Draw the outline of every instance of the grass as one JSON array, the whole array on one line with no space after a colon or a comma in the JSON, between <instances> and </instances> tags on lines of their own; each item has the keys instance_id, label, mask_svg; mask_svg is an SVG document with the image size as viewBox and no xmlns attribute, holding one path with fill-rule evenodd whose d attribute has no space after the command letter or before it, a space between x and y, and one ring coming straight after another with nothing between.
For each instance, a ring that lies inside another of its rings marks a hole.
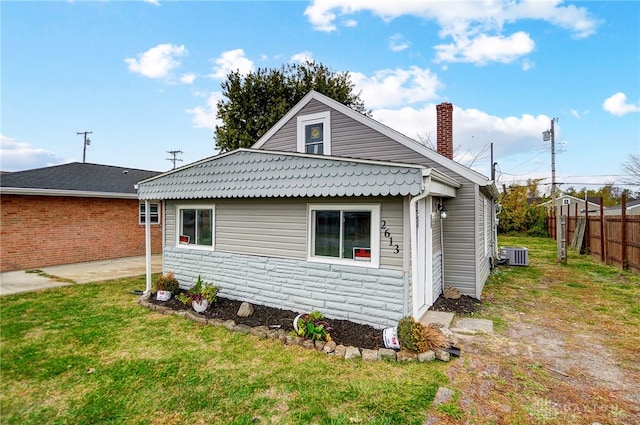
<instances>
[{"instance_id":1,"label":"grass","mask_svg":"<svg viewBox=\"0 0 640 425\"><path fill-rule=\"evenodd\" d=\"M435 362L427 364L405 364L382 362L347 361L297 347L285 347L280 343L231 332L222 327L202 326L174 315L161 315L138 306L131 291L145 287L143 278L117 280L98 284L76 285L0 298L1 308L0 418L2 424L209 424L298 424L302 423L323 424L422 424L439 386L446 383L446 364Z\"/></svg>"}]
</instances>

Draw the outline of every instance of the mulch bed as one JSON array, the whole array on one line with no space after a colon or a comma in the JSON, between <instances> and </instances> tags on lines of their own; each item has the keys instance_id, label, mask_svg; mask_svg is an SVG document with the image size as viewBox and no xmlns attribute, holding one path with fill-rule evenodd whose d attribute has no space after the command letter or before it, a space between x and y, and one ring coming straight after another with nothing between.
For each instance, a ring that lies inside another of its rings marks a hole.
<instances>
[{"instance_id":1,"label":"mulch bed","mask_svg":"<svg viewBox=\"0 0 640 425\"><path fill-rule=\"evenodd\" d=\"M218 296L216 301L202 315L208 318L215 318L223 320L233 320L238 324L242 324L254 327L262 325L278 327L288 332L293 330L293 320L299 313L290 310L286 310L254 304L254 312L252 316L246 317L240 317L236 314L242 302L225 298ZM361 348L374 349L384 348L384 343L382 337L382 330L366 325L358 324L347 320L329 319L332 329L329 334L337 344ZM478 300L463 295L459 300L450 300L440 297L431 309L435 310L456 312L466 314L476 311L480 304ZM183 304L174 297L165 302L158 301L154 292L149 298L149 303L166 306L174 310L186 310L192 308Z\"/></svg>"}]
</instances>

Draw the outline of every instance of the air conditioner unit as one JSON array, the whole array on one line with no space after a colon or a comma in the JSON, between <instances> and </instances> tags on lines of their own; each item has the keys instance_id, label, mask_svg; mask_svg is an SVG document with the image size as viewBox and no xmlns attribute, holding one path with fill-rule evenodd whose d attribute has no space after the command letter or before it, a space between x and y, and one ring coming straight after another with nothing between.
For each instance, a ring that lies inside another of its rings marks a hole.
<instances>
[{"instance_id":1,"label":"air conditioner unit","mask_svg":"<svg viewBox=\"0 0 640 425\"><path fill-rule=\"evenodd\" d=\"M518 266L528 266L528 249L524 247L501 247L500 252L500 258L507 261L507 265Z\"/></svg>"}]
</instances>

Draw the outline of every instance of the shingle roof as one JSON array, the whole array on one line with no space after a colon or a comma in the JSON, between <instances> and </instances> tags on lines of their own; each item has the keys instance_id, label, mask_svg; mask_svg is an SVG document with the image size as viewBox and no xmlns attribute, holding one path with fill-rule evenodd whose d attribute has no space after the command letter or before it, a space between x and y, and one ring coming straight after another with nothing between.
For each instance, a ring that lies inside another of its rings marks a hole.
<instances>
[{"instance_id":1,"label":"shingle roof","mask_svg":"<svg viewBox=\"0 0 640 425\"><path fill-rule=\"evenodd\" d=\"M366 161L258 150L241 149L208 159L140 183L138 191L139 199L184 199L270 197L342 196L415 195L421 192L423 181L422 174L425 167L407 164L395 164L386 162Z\"/></svg>"},{"instance_id":2,"label":"shingle roof","mask_svg":"<svg viewBox=\"0 0 640 425\"><path fill-rule=\"evenodd\" d=\"M57 191L70 191L106 193L136 194L135 186L138 182L160 174L160 172L104 165L74 162L72 163L43 168L0 174L0 185L3 189L10 188L33 189Z\"/></svg>"}]
</instances>

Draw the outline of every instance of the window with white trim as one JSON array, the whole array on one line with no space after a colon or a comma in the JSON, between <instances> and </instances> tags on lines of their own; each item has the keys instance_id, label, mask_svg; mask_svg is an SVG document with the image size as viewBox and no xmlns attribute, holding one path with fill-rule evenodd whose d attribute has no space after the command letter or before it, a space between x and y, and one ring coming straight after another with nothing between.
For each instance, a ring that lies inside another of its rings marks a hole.
<instances>
[{"instance_id":1,"label":"window with white trim","mask_svg":"<svg viewBox=\"0 0 640 425\"><path fill-rule=\"evenodd\" d=\"M320 113L298 116L297 119L297 151L303 153L326 155L331 155L330 111Z\"/></svg>"},{"instance_id":2,"label":"window with white trim","mask_svg":"<svg viewBox=\"0 0 640 425\"><path fill-rule=\"evenodd\" d=\"M562 205L570 205L570 199L566 199L566 198L562 200Z\"/></svg>"},{"instance_id":3,"label":"window with white trim","mask_svg":"<svg viewBox=\"0 0 640 425\"><path fill-rule=\"evenodd\" d=\"M149 203L149 210L150 224L160 224L160 212L159 203ZM139 224L143 226L146 222L146 211L145 202L141 202L139 205Z\"/></svg>"},{"instance_id":4,"label":"window with white trim","mask_svg":"<svg viewBox=\"0 0 640 425\"><path fill-rule=\"evenodd\" d=\"M310 261L340 264L348 264L365 267L379 267L380 249L380 206L376 204L348 204L309 204L308 209L308 257Z\"/></svg>"},{"instance_id":5,"label":"window with white trim","mask_svg":"<svg viewBox=\"0 0 640 425\"><path fill-rule=\"evenodd\" d=\"M198 247L208 249L213 249L215 237L215 209L213 205L186 205L176 207L176 240L178 246Z\"/></svg>"}]
</instances>

